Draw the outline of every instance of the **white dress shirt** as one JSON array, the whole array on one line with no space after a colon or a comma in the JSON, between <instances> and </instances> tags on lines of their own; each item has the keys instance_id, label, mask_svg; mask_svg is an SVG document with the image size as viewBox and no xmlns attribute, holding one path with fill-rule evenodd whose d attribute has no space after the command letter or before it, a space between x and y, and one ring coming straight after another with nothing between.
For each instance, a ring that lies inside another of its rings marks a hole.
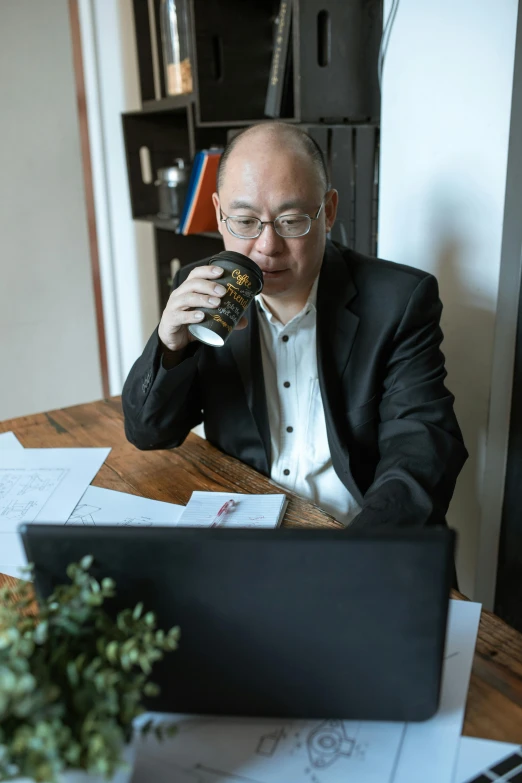
<instances>
[{"instance_id":1,"label":"white dress shirt","mask_svg":"<svg viewBox=\"0 0 522 783\"><path fill-rule=\"evenodd\" d=\"M259 294L256 298L258 310L262 357L271 439L271 479L322 508L347 526L361 509L334 471L327 437L325 417L317 370L316 341L316 305L318 281L317 277L304 309L284 325L272 314Z\"/></svg>"}]
</instances>

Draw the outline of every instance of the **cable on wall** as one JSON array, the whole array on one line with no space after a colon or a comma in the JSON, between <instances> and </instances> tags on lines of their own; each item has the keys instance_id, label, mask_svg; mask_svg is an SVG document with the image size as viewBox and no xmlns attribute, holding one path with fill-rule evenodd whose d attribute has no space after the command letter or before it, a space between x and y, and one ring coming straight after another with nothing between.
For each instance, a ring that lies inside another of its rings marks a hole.
<instances>
[{"instance_id":1,"label":"cable on wall","mask_svg":"<svg viewBox=\"0 0 522 783\"><path fill-rule=\"evenodd\" d=\"M392 0L392 5L384 27L379 51L378 62L378 72L379 88L382 89L382 81L384 62L391 34L399 6L400 0Z\"/></svg>"}]
</instances>

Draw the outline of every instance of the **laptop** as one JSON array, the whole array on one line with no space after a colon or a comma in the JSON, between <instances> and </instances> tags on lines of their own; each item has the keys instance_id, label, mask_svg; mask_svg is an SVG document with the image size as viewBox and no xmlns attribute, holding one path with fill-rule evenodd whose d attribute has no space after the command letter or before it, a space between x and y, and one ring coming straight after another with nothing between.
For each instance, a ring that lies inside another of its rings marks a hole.
<instances>
[{"instance_id":1,"label":"laptop","mask_svg":"<svg viewBox=\"0 0 522 783\"><path fill-rule=\"evenodd\" d=\"M96 527L25 523L20 529L28 561L35 564L35 583L38 596L47 596L57 584L66 582L66 566L88 554L94 555L93 575L99 579L110 575L117 583L117 597L107 605L111 614L142 601L146 609L155 611L160 627L181 626L180 647L155 666L152 679L161 686L161 695L147 703L147 709L169 712L239 716L396 721L423 721L434 715L439 703L449 597L453 574L454 532L444 528L367 531L284 529L261 530L148 527Z\"/></svg>"}]
</instances>

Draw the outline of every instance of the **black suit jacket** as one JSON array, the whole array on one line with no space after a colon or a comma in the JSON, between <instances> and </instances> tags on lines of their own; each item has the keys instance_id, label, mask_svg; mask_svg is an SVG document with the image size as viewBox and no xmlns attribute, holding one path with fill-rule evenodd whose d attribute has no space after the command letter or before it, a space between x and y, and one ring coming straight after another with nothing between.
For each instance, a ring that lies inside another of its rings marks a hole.
<instances>
[{"instance_id":1,"label":"black suit jacket","mask_svg":"<svg viewBox=\"0 0 522 783\"><path fill-rule=\"evenodd\" d=\"M453 409L453 396L445 386L444 357L439 348L443 336L439 325L441 309L436 278L420 270L364 256L327 241L317 294L317 348L318 372L333 466L341 480L363 509L351 525L443 523L456 480L467 455ZM161 345L156 331L131 370L123 390L123 406L127 438L141 450L178 447L193 427L204 421L207 440L226 453L241 460L267 476L271 470L270 439L256 306L248 310L249 327L233 333L222 349L191 342L180 365L167 371L161 364ZM175 289L195 265L183 267L174 280Z\"/></svg>"}]
</instances>

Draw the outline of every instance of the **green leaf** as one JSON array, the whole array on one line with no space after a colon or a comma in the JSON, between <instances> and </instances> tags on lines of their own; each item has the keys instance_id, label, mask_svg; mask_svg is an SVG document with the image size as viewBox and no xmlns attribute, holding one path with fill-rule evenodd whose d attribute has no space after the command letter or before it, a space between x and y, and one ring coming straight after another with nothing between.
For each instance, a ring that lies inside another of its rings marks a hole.
<instances>
[{"instance_id":1,"label":"green leaf","mask_svg":"<svg viewBox=\"0 0 522 783\"><path fill-rule=\"evenodd\" d=\"M109 643L105 649L105 655L109 662L114 664L118 661L119 655L119 645L117 641L114 640Z\"/></svg>"},{"instance_id":2,"label":"green leaf","mask_svg":"<svg viewBox=\"0 0 522 783\"><path fill-rule=\"evenodd\" d=\"M80 563L80 567L85 571L87 571L92 566L93 560L93 556L91 555L86 555L81 559Z\"/></svg>"},{"instance_id":3,"label":"green leaf","mask_svg":"<svg viewBox=\"0 0 522 783\"><path fill-rule=\"evenodd\" d=\"M66 665L67 676L69 681L70 685L74 688L78 687L80 680L75 661L69 661Z\"/></svg>"},{"instance_id":4,"label":"green leaf","mask_svg":"<svg viewBox=\"0 0 522 783\"><path fill-rule=\"evenodd\" d=\"M36 644L43 644L47 640L48 630L48 621L42 620L37 626L33 637Z\"/></svg>"},{"instance_id":5,"label":"green leaf","mask_svg":"<svg viewBox=\"0 0 522 783\"><path fill-rule=\"evenodd\" d=\"M75 766L112 777L119 763L122 743L131 739L133 719L143 712L143 698L158 695L159 688L149 680L153 663L163 657L164 651L177 645L180 629L156 630L155 612L144 612L143 603L119 612L115 620L105 612L102 602L116 590L113 580L106 578L99 583L87 572L93 560L90 556L68 566L69 583L57 586L53 594L41 603L38 617L26 614L32 600L32 586L0 592L0 778L27 777L34 781L57 782L63 768ZM154 730L157 735L166 736L166 728L149 725L142 730Z\"/></svg>"}]
</instances>

